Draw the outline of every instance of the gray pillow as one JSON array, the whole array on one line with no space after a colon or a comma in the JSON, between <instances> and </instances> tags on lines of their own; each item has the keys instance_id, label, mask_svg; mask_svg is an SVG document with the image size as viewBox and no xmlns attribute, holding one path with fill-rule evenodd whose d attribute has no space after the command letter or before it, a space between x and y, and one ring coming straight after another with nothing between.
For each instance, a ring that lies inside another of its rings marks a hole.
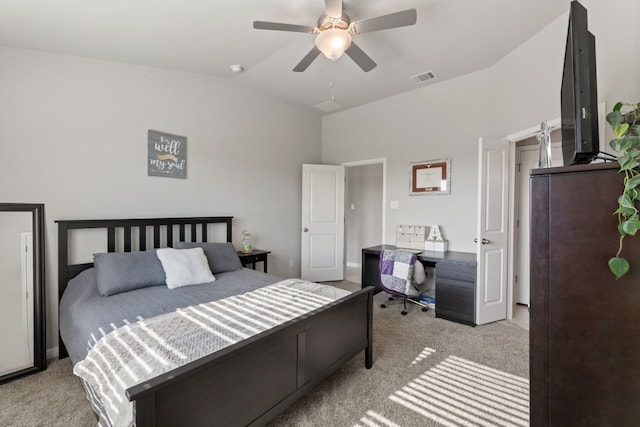
<instances>
[{"instance_id":1,"label":"gray pillow","mask_svg":"<svg viewBox=\"0 0 640 427\"><path fill-rule=\"evenodd\" d=\"M174 244L174 248L179 249L188 249L198 247L202 248L207 258L211 270L214 274L218 273L241 270L243 269L240 259L235 248L231 243L209 242L178 242Z\"/></svg>"},{"instance_id":2,"label":"gray pillow","mask_svg":"<svg viewBox=\"0 0 640 427\"><path fill-rule=\"evenodd\" d=\"M156 254L156 250L148 250L148 251L114 253L100 253L94 254L94 265L96 269L96 279L99 292L102 296L108 296L145 287L165 285L166 281L164 270L161 263Z\"/></svg>"}]
</instances>

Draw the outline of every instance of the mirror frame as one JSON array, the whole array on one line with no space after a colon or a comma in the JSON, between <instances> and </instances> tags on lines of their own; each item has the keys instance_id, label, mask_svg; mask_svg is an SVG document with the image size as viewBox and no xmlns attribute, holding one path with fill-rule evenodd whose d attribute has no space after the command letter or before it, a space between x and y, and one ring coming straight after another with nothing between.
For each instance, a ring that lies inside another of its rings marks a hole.
<instances>
[{"instance_id":1,"label":"mirror frame","mask_svg":"<svg viewBox=\"0 0 640 427\"><path fill-rule=\"evenodd\" d=\"M34 373L45 370L47 361L46 356L45 291L45 269L44 204L22 203L0 203L0 212L30 212L32 216L33 258L33 274L34 332L33 341L34 339L33 354L34 358L32 366L0 376L0 384Z\"/></svg>"}]
</instances>

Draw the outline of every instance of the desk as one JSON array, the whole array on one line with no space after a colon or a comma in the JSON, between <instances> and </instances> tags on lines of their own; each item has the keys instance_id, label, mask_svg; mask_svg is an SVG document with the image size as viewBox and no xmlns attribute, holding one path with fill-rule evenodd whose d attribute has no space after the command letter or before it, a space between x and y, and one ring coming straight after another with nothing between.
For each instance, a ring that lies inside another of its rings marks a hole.
<instances>
[{"instance_id":1,"label":"desk","mask_svg":"<svg viewBox=\"0 0 640 427\"><path fill-rule=\"evenodd\" d=\"M436 317L438 317L472 326L475 326L476 271L477 265L475 253L457 252L453 251L443 252L424 251L415 255L427 267L435 267ZM376 287L376 292L381 291L380 285L379 262L380 253L387 248L391 250L398 249L393 245L380 245L362 249L362 274L361 281L362 287L371 286Z\"/></svg>"}]
</instances>

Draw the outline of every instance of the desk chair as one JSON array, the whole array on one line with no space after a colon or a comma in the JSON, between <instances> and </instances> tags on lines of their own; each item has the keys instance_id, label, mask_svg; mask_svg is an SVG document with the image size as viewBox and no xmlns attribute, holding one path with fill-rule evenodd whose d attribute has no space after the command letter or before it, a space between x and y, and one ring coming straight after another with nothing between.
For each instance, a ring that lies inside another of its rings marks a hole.
<instances>
[{"instance_id":1,"label":"desk chair","mask_svg":"<svg viewBox=\"0 0 640 427\"><path fill-rule=\"evenodd\" d=\"M380 284L383 291L390 295L389 301L403 301L404 308L401 314L406 316L407 312L407 301L422 307L423 312L429 311L427 305L419 300L420 294L415 295L414 286L412 282L416 266L417 258L415 254L399 250L384 250L380 255L379 269L380 271ZM386 308L386 304L382 303L379 307ZM424 270L422 274L424 281ZM421 268L422 264L418 267Z\"/></svg>"}]
</instances>

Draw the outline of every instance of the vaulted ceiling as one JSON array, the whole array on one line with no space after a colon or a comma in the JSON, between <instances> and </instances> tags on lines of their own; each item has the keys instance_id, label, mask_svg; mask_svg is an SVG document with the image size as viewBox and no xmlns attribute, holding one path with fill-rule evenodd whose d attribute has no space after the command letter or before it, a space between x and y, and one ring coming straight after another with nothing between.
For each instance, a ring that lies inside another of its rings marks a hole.
<instances>
[{"instance_id":1,"label":"vaulted ceiling","mask_svg":"<svg viewBox=\"0 0 640 427\"><path fill-rule=\"evenodd\" d=\"M366 74L346 55L333 62L321 55L304 72L295 74L292 70L314 44L314 34L257 30L253 28L253 21L260 20L314 26L325 7L324 0L49 0L0 0L0 45L47 51L113 61L212 75L225 78L324 114L314 106L330 99L332 83L336 103L346 109L489 67L569 9L569 0L345 0L343 10L355 21L412 8L417 9L417 23L412 26L356 35L353 39L378 65ZM417 85L409 77L431 70L437 78ZM242 65L243 71L235 74L229 67L235 64Z\"/></svg>"}]
</instances>

